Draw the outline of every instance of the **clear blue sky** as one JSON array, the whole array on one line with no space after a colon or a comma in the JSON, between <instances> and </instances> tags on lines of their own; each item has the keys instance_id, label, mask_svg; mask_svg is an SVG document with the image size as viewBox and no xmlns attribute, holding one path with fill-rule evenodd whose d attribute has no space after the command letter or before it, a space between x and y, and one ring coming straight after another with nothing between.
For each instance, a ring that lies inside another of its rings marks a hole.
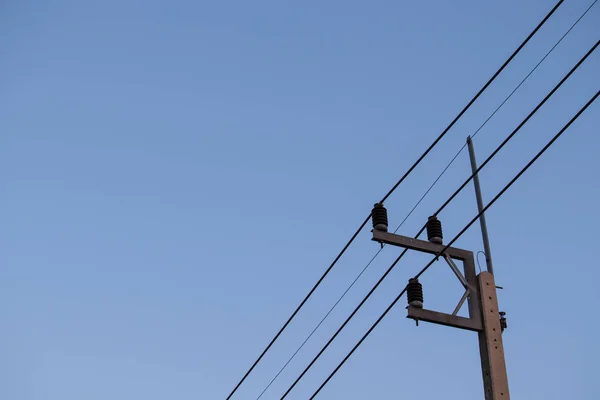
<instances>
[{"instance_id":1,"label":"clear blue sky","mask_svg":"<svg viewBox=\"0 0 600 400\"><path fill-rule=\"evenodd\" d=\"M15 400L223 399L325 269L374 204L404 172L554 5L554 0L486 2L316 1L9 1L0 3L0 166L1 170L0 399ZM598 322L598 202L600 104L594 104L538 163L492 209L488 216L502 309L508 312L509 327L504 336L511 392L514 399L588 399L597 398ZM403 301L380 325L318 397L325 399L482 399L483 393L476 336L472 333L406 320ZM592 0L568 0L501 77L387 203L392 226L397 225L458 148L587 7ZM594 54L481 175L484 196L488 201L600 87L600 54ZM600 37L600 6L596 6L474 141L482 161ZM281 339L239 391L236 398L253 400L377 249L365 231ZM428 258L413 253L406 258L290 396L294 400L308 397ZM398 249L387 248L263 399L277 399L398 254ZM470 172L465 153L399 232L411 236ZM438 262L423 279L427 307L450 312L462 291L448 268ZM440 217L449 239L477 212L471 185ZM456 244L476 251L482 249L477 225Z\"/></svg>"}]
</instances>

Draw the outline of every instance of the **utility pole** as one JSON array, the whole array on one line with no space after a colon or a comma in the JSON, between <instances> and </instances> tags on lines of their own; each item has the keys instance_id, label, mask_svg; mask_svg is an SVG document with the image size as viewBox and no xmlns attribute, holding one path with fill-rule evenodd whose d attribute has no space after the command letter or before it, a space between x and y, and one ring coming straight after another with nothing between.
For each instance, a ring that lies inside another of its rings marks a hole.
<instances>
[{"instance_id":1,"label":"utility pole","mask_svg":"<svg viewBox=\"0 0 600 400\"><path fill-rule=\"evenodd\" d=\"M470 136L468 136L467 141L471 166L473 175L473 182L477 201L478 211L481 214L479 219L482 233L482 238L484 247L484 251L486 259L487 270L493 275L494 273L493 269L492 258L485 215L482 211L484 206L481 191L479 177L477 173L477 163L473 143Z\"/></svg>"},{"instance_id":2,"label":"utility pole","mask_svg":"<svg viewBox=\"0 0 600 400\"><path fill-rule=\"evenodd\" d=\"M421 240L391 233L386 230L374 229L372 240L382 243L431 254L443 259L448 265L464 288L464 293L451 314L423 308L423 288L416 278L411 279L407 286L408 302L407 317L415 320L417 324L421 321L477 332L480 352L485 400L510 400L502 337L502 333L506 326L506 320L503 313L498 310L497 289L494 278L486 222L482 213L480 219L488 269L476 275L475 258L472 251L451 247L444 251L441 223L435 216L430 217L427 223L428 241ZM483 210L483 205L478 177L474 175L474 183L479 211ZM475 173L477 168L472 141L469 136L467 140L471 157L471 165ZM457 315L466 300L468 304L469 318L463 317ZM455 261L462 263L462 270L456 265Z\"/></svg>"},{"instance_id":3,"label":"utility pole","mask_svg":"<svg viewBox=\"0 0 600 400\"><path fill-rule=\"evenodd\" d=\"M509 398L508 383L502 338L501 334L506 327L506 320L503 312L499 312L496 287L493 275L494 274L486 220L485 216L479 178L477 171L477 163L472 138L468 136L467 141L473 177L473 181L476 197L483 243L485 252L487 269L489 276L480 276L480 289L489 293L482 297L483 310L494 310L499 314L495 318L492 312L483 314L489 319L485 333L479 332L480 353L482 361L482 368L486 398L494 399ZM487 309L483 303L487 301Z\"/></svg>"}]
</instances>

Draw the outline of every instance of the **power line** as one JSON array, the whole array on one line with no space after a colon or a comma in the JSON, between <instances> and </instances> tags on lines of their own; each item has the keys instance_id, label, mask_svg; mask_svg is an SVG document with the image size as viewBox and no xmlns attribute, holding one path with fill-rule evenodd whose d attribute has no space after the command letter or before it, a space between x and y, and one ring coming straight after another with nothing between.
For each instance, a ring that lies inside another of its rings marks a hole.
<instances>
[{"instance_id":1,"label":"power line","mask_svg":"<svg viewBox=\"0 0 600 400\"><path fill-rule=\"evenodd\" d=\"M294 358L323 323L327 319L331 313L337 306L362 275L368 268L380 253L384 247L381 247L375 254L353 281L334 304L320 321L313 329L310 333L282 367L263 390L257 398L259 400Z\"/></svg>"},{"instance_id":2,"label":"power line","mask_svg":"<svg viewBox=\"0 0 600 400\"><path fill-rule=\"evenodd\" d=\"M350 315L338 329L334 334L302 372L287 390L281 398L284 399L304 376L308 371L320 357L329 346L336 338L339 333L344 329L347 324L354 316L363 305L377 288L379 285L391 271L404 255L407 251L405 249L401 254L392 264L384 274L375 285L363 299Z\"/></svg>"},{"instance_id":3,"label":"power line","mask_svg":"<svg viewBox=\"0 0 600 400\"><path fill-rule=\"evenodd\" d=\"M229 400L241 385L256 366L268 351L291 322L297 314L321 283L333 267L345 252L350 245L362 230L369 220L370 218L370 214L360 226L358 230L354 234L331 264L295 310L285 323L262 352L228 396L225 400Z\"/></svg>"},{"instance_id":4,"label":"power line","mask_svg":"<svg viewBox=\"0 0 600 400\"><path fill-rule=\"evenodd\" d=\"M371 327L363 337L359 341L354 347L345 357L342 361L321 385L317 390L309 399L312 400L322 389L337 372L341 367L354 352L362 343L375 328L384 317L395 304L405 293L407 289L405 287L394 301L385 311Z\"/></svg>"},{"instance_id":5,"label":"power line","mask_svg":"<svg viewBox=\"0 0 600 400\"><path fill-rule=\"evenodd\" d=\"M600 89L571 119L527 164L476 216L444 247L442 251L433 258L415 277L419 277L423 273L434 263L436 259L440 256L470 228L479 218L487 210L521 177L537 160L570 126L600 95ZM317 395L355 351L363 342L405 293L406 288L400 292L400 293L382 314L341 362L328 377L313 394L310 398L310 400L314 399Z\"/></svg>"},{"instance_id":6,"label":"power line","mask_svg":"<svg viewBox=\"0 0 600 400\"><path fill-rule=\"evenodd\" d=\"M457 240L463 235L466 231L479 217L482 214L511 186L516 182L525 171L549 148L568 128L597 98L600 94L600 89L571 119L536 155L501 191L494 198L476 217L471 220L467 226L460 231L459 234L446 245L443 250L418 273L415 278L419 277L432 265L436 258L443 254Z\"/></svg>"},{"instance_id":7,"label":"power line","mask_svg":"<svg viewBox=\"0 0 600 400\"><path fill-rule=\"evenodd\" d=\"M388 198L438 143L487 88L529 41L552 15L565 0L560 0L512 54L454 119L408 170L396 183L380 201L382 203ZM244 375L225 400L229 400L264 356L297 314L321 283L352 243L368 222L370 218L370 213L350 239L299 305Z\"/></svg>"},{"instance_id":8,"label":"power line","mask_svg":"<svg viewBox=\"0 0 600 400\"><path fill-rule=\"evenodd\" d=\"M442 206L438 209L434 215L438 215L456 196L485 165L500 151L543 105L564 83L580 66L599 45L600 41L598 41L561 80L528 115L477 169ZM324 346L287 390L281 398L284 399L320 357L337 336L345 327L392 270L402 257L407 253L406 248L391 265L384 274L367 294L354 310ZM425 229L424 225L414 238L418 238Z\"/></svg>"},{"instance_id":9,"label":"power line","mask_svg":"<svg viewBox=\"0 0 600 400\"><path fill-rule=\"evenodd\" d=\"M591 48L561 80L544 98L510 134L504 140L486 159L471 175L446 201L436 212L434 216L440 213L462 190L487 163L499 152L530 119L546 102L569 78L580 66L596 49L600 43L599 39Z\"/></svg>"},{"instance_id":10,"label":"power line","mask_svg":"<svg viewBox=\"0 0 600 400\"><path fill-rule=\"evenodd\" d=\"M486 119L471 136L472 140L481 130L504 105L524 83L537 69L566 37L579 23L582 19L599 0L595 0L579 17L534 67L520 82L500 104ZM424 199L467 146L466 142L450 161L426 191L407 215L398 228L393 232L395 233L404 223L421 203Z\"/></svg>"},{"instance_id":11,"label":"power line","mask_svg":"<svg viewBox=\"0 0 600 400\"><path fill-rule=\"evenodd\" d=\"M513 53L487 82L447 127L413 165L398 181L381 200L380 203L384 203L385 201L406 178L414 169L445 135L470 107L488 87L503 70L512 60L544 24L558 8L562 4L564 0L560 0L554 7L536 27Z\"/></svg>"}]
</instances>

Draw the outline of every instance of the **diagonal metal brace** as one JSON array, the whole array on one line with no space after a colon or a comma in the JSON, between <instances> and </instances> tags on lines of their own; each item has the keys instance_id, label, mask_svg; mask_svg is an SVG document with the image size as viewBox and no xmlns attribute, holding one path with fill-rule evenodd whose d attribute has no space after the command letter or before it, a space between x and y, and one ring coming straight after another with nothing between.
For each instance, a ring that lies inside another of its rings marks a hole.
<instances>
[{"instance_id":1,"label":"diagonal metal brace","mask_svg":"<svg viewBox=\"0 0 600 400\"><path fill-rule=\"evenodd\" d=\"M466 289L458 304L457 305L452 314L454 317L459 312L464 303L470 295L471 293L470 289Z\"/></svg>"},{"instance_id":2,"label":"diagonal metal brace","mask_svg":"<svg viewBox=\"0 0 600 400\"><path fill-rule=\"evenodd\" d=\"M452 259L449 255L445 254L442 255L454 273L461 283L465 289L469 290L469 286L467 281Z\"/></svg>"}]
</instances>

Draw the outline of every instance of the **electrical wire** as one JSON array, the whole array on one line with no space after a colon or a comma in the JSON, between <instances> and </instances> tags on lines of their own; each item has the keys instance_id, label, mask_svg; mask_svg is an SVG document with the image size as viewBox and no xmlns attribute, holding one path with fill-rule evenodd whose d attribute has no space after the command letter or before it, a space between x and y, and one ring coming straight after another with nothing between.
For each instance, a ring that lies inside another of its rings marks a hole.
<instances>
[{"instance_id":1,"label":"electrical wire","mask_svg":"<svg viewBox=\"0 0 600 400\"><path fill-rule=\"evenodd\" d=\"M436 216L444 209L473 178L514 136L544 104L568 79L592 53L600 44L598 40L596 43L575 65L528 115L478 168L472 174L435 213ZM320 357L337 336L345 327L363 305L396 265L408 250L405 249L392 264L345 321L303 371L287 390L281 398L284 399ZM425 229L424 225L414 238L418 238Z\"/></svg>"},{"instance_id":2,"label":"electrical wire","mask_svg":"<svg viewBox=\"0 0 600 400\"><path fill-rule=\"evenodd\" d=\"M311 296L328 274L333 267L342 256L370 219L370 214L363 222L344 247L320 278L288 319L284 324L248 370L247 371L225 400L229 400L249 375L264 356L284 331Z\"/></svg>"},{"instance_id":3,"label":"electrical wire","mask_svg":"<svg viewBox=\"0 0 600 400\"><path fill-rule=\"evenodd\" d=\"M479 255L482 254L486 257L487 257L486 253L485 252L480 250L480 251L477 252L476 257L477 263L479 270L480 274L482 271L482 269L479 260Z\"/></svg>"},{"instance_id":4,"label":"electrical wire","mask_svg":"<svg viewBox=\"0 0 600 400\"><path fill-rule=\"evenodd\" d=\"M483 213L501 196L508 190L532 164L557 140L568 128L597 98L600 94L600 89L571 119L535 156L494 198L487 206L483 208L481 212L474 218L445 246L443 250L418 273L415 278L419 277L435 262L436 258L443 254L446 250L454 244L479 217Z\"/></svg>"},{"instance_id":5,"label":"electrical wire","mask_svg":"<svg viewBox=\"0 0 600 400\"><path fill-rule=\"evenodd\" d=\"M320 357L329 346L336 338L338 335L345 327L363 305L377 288L379 285L391 271L404 255L407 250L405 249L397 258L388 269L375 285L363 299L350 315L324 346L303 371L287 390L281 398L284 399L304 376L308 371Z\"/></svg>"},{"instance_id":6,"label":"electrical wire","mask_svg":"<svg viewBox=\"0 0 600 400\"><path fill-rule=\"evenodd\" d=\"M504 69L536 33L559 7L563 2L565 0L560 0L520 45L496 72L478 92L471 100L446 128L413 165L397 182L380 201L380 203L384 203L385 201L396 189L425 157L438 143L470 107L488 87Z\"/></svg>"},{"instance_id":7,"label":"electrical wire","mask_svg":"<svg viewBox=\"0 0 600 400\"><path fill-rule=\"evenodd\" d=\"M462 116L489 86L537 32L562 4L565 0L559 0L550 11L527 37L470 101L417 160L396 183L380 201L382 203L391 195L439 142ZM273 338L230 393L225 400L229 400L280 336L321 283L369 221L370 213L333 261L299 305Z\"/></svg>"},{"instance_id":8,"label":"electrical wire","mask_svg":"<svg viewBox=\"0 0 600 400\"><path fill-rule=\"evenodd\" d=\"M514 136L547 101L569 78L580 66L596 49L600 44L600 39L588 51L566 75L561 80L544 98L510 134L504 140L469 177L463 183L446 201L434 214L437 216L466 186L490 160L496 156L497 154Z\"/></svg>"},{"instance_id":9,"label":"electrical wire","mask_svg":"<svg viewBox=\"0 0 600 400\"><path fill-rule=\"evenodd\" d=\"M421 270L415 277L416 279L425 272L436 260L440 256L470 228L479 218L487 210L521 177L537 160L570 126L600 95L600 90L599 90L540 151L526 165L473 219ZM328 377L313 394L310 398L310 400L314 399L316 396L338 371L354 352L363 342L399 300L403 296L406 291L406 286L363 336Z\"/></svg>"},{"instance_id":10,"label":"electrical wire","mask_svg":"<svg viewBox=\"0 0 600 400\"><path fill-rule=\"evenodd\" d=\"M358 280L368 268L377 257L383 249L382 246L375 254L353 281L334 304L320 321L314 328L292 355L271 380L266 387L265 387L257 398L257 400L261 398L263 395L269 388L290 363L323 323L328 317Z\"/></svg>"},{"instance_id":11,"label":"electrical wire","mask_svg":"<svg viewBox=\"0 0 600 400\"><path fill-rule=\"evenodd\" d=\"M513 95L537 69L566 37L579 23L582 19L599 0L595 0L579 17L534 67L499 105L476 130L471 136L472 140L481 130L495 115ZM394 232L395 233L421 203L424 199L467 146L466 142L454 156L442 171L440 174L429 187L405 218L400 225Z\"/></svg>"}]
</instances>

